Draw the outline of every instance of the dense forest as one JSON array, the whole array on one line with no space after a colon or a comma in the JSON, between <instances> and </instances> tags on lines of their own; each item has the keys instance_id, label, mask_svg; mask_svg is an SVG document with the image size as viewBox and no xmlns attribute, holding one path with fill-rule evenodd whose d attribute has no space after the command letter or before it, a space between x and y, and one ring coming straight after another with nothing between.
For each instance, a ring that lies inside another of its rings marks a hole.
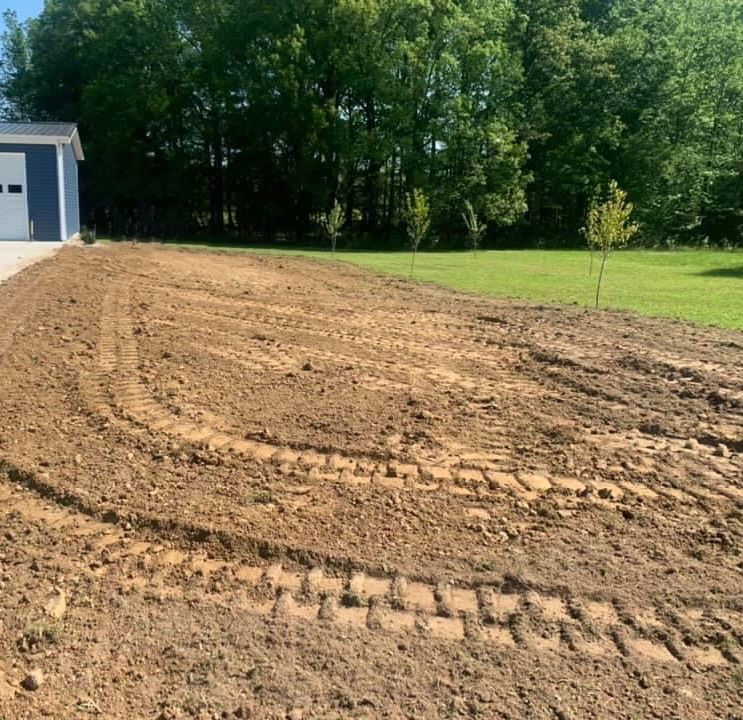
<instances>
[{"instance_id":1,"label":"dense forest","mask_svg":"<svg viewBox=\"0 0 743 720\"><path fill-rule=\"evenodd\" d=\"M104 232L144 236L224 232L243 239L306 239L316 232L318 215L339 201L346 219L344 241L392 246L402 241L401 220L406 193L420 188L431 202L433 238L444 248L463 244L462 208L468 200L488 223L489 246L535 242L577 244L591 197L613 178L629 193L640 228L639 243L743 244L743 0L256 0L48 0L40 16L22 25L8 13L0 69L0 114L11 119L78 121L88 157L83 171L85 220Z\"/></svg>"}]
</instances>

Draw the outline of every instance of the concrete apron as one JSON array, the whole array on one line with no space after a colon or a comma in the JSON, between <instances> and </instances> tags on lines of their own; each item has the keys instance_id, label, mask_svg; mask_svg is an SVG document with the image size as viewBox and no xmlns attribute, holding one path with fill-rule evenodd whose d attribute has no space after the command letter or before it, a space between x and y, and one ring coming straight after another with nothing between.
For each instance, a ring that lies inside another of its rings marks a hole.
<instances>
[{"instance_id":1,"label":"concrete apron","mask_svg":"<svg viewBox=\"0 0 743 720\"><path fill-rule=\"evenodd\" d=\"M30 265L54 254L65 244L61 242L0 241L0 283Z\"/></svg>"}]
</instances>

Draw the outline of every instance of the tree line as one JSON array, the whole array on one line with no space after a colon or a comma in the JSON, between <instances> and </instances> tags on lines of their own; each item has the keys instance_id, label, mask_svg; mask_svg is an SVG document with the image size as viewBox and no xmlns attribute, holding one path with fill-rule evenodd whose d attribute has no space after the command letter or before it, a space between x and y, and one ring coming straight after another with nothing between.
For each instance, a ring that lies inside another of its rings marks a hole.
<instances>
[{"instance_id":1,"label":"tree line","mask_svg":"<svg viewBox=\"0 0 743 720\"><path fill-rule=\"evenodd\" d=\"M536 242L576 243L595 193L615 179L633 201L641 243L743 243L743 0L243 0L47 0L40 16L22 24L7 12L0 64L0 111L7 119L78 121L88 157L83 169L84 221L104 232L143 237L225 232L243 239L310 239L329 210L340 205L347 242L393 246L402 241L406 198L417 190L430 202L431 238L446 248L461 245L466 234L463 211L470 206L488 225L484 245Z\"/></svg>"}]
</instances>

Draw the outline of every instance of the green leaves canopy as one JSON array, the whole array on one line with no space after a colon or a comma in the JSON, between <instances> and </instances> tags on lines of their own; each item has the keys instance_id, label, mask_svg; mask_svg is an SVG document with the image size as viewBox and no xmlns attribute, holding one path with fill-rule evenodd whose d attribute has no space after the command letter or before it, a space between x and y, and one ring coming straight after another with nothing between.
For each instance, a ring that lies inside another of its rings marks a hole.
<instances>
[{"instance_id":1,"label":"green leaves canopy","mask_svg":"<svg viewBox=\"0 0 743 720\"><path fill-rule=\"evenodd\" d=\"M405 196L418 187L430 198L432 230L440 244L465 243L461 209L469 201L488 225L491 240L512 225L520 237L576 236L595 188L614 176L630 193L645 240L741 240L743 142L743 0L408 0L173 0L48 0L40 16L23 26L8 14L0 68L0 112L12 119L79 121L86 146L84 201L88 221L115 233L164 235L203 230L300 237L317 229L311 220L340 202L348 230L371 241L403 243Z\"/></svg>"}]
</instances>

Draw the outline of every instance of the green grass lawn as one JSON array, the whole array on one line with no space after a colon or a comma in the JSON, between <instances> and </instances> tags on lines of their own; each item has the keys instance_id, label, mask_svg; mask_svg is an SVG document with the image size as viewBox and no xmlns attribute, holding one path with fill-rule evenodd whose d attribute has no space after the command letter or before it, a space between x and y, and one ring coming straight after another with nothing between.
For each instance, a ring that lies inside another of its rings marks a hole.
<instances>
[{"instance_id":1,"label":"green grass lawn","mask_svg":"<svg viewBox=\"0 0 743 720\"><path fill-rule=\"evenodd\" d=\"M703 324L743 330L743 253L681 249L674 251L626 250L615 253L608 260L601 300L601 307L628 309L647 315L684 319ZM519 251L480 251L476 256L469 252L420 252L416 261L415 278L457 289L499 297L522 298L540 302L593 305L599 264L594 265L593 277L589 277L589 254L584 251L523 250ZM357 264L377 271L409 276L411 254L403 252L349 252L337 252L335 260ZM223 247L216 244L182 244L188 248L307 256L331 260L330 252L281 249L262 250Z\"/></svg>"}]
</instances>

